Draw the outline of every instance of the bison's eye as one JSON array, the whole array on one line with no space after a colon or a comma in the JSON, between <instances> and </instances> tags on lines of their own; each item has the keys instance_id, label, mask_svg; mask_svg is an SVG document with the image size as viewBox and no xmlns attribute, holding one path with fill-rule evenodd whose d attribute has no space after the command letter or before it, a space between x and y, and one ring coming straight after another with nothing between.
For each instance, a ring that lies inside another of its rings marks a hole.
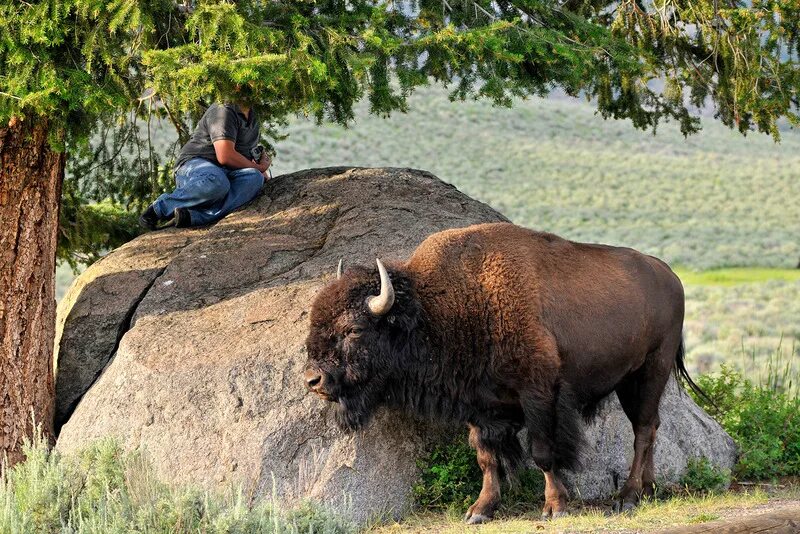
<instances>
[{"instance_id":1,"label":"bison's eye","mask_svg":"<svg viewBox=\"0 0 800 534\"><path fill-rule=\"evenodd\" d=\"M352 338L358 338L363 334L364 330L362 327L356 326L352 326L347 332L347 337Z\"/></svg>"}]
</instances>

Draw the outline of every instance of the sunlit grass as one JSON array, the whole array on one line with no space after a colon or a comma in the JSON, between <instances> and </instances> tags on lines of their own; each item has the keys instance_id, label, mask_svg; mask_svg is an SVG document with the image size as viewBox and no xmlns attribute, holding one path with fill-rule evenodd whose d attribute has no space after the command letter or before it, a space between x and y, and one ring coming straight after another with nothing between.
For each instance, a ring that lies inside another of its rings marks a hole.
<instances>
[{"instance_id":1,"label":"sunlit grass","mask_svg":"<svg viewBox=\"0 0 800 534\"><path fill-rule=\"evenodd\" d=\"M758 283L770 281L780 281L795 282L800 281L800 269L790 269L742 267L738 268L715 269L704 271L695 271L677 268L676 272L685 285L722 286L730 286L749 283Z\"/></svg>"},{"instance_id":2,"label":"sunlit grass","mask_svg":"<svg viewBox=\"0 0 800 534\"><path fill-rule=\"evenodd\" d=\"M484 534L546 532L603 532L626 531L649 531L675 526L716 520L735 510L749 509L768 502L768 495L759 488L749 492L712 495L682 495L663 500L644 502L631 515L609 515L605 508L588 506L574 512L570 516L551 521L541 521L536 515L530 514L521 517L507 518L500 517L491 523L477 527L465 525L459 518L440 514L425 514L413 515L404 521L371 529L373 534L438 532L443 533L479 532Z\"/></svg>"}]
</instances>

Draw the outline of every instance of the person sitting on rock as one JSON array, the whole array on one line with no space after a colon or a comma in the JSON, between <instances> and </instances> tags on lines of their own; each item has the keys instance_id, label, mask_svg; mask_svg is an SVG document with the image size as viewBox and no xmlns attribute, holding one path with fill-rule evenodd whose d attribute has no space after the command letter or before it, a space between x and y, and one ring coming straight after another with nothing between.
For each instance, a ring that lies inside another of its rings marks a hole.
<instances>
[{"instance_id":1,"label":"person sitting on rock","mask_svg":"<svg viewBox=\"0 0 800 534\"><path fill-rule=\"evenodd\" d=\"M261 189L271 164L271 159L259 144L259 122L253 109L248 105L237 103L212 104L203 115L189 141L182 148L175 165L175 178L177 187L173 192L162 194L140 215L139 222L145 229L153 230L169 226L184 227L206 225L217 221L229 213L253 199Z\"/></svg>"}]
</instances>

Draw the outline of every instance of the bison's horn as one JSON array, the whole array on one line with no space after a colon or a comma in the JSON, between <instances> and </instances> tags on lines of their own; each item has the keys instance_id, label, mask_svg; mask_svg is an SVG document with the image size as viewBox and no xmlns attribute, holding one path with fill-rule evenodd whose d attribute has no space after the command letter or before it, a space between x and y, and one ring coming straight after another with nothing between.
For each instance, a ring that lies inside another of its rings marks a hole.
<instances>
[{"instance_id":1,"label":"bison's horn","mask_svg":"<svg viewBox=\"0 0 800 534\"><path fill-rule=\"evenodd\" d=\"M381 287L380 294L376 296L369 296L366 301L368 308L373 315L380 316L386 314L391 308L394 302L394 291L390 277L386 269L380 260L376 259L381 281Z\"/></svg>"},{"instance_id":2,"label":"bison's horn","mask_svg":"<svg viewBox=\"0 0 800 534\"><path fill-rule=\"evenodd\" d=\"M338 263L336 276L337 280L341 279L343 270L343 261L341 258Z\"/></svg>"}]
</instances>

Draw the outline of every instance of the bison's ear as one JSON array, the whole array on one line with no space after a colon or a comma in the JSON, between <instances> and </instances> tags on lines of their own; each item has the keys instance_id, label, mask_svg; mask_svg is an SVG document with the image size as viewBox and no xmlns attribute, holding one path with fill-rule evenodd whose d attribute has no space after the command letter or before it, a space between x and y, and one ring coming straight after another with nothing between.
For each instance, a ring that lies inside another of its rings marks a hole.
<instances>
[{"instance_id":1,"label":"bison's ear","mask_svg":"<svg viewBox=\"0 0 800 534\"><path fill-rule=\"evenodd\" d=\"M397 276L394 281L395 295L395 301L394 305L385 317L388 324L392 327L406 332L410 332L418 327L420 323L422 315L421 307L416 294L411 287L410 281L406 278L402 276Z\"/></svg>"},{"instance_id":2,"label":"bison's ear","mask_svg":"<svg viewBox=\"0 0 800 534\"><path fill-rule=\"evenodd\" d=\"M405 332L410 332L417 328L419 324L419 315L415 306L407 307L403 307L395 306L395 307L386 318L388 324L394 328L396 328Z\"/></svg>"}]
</instances>

